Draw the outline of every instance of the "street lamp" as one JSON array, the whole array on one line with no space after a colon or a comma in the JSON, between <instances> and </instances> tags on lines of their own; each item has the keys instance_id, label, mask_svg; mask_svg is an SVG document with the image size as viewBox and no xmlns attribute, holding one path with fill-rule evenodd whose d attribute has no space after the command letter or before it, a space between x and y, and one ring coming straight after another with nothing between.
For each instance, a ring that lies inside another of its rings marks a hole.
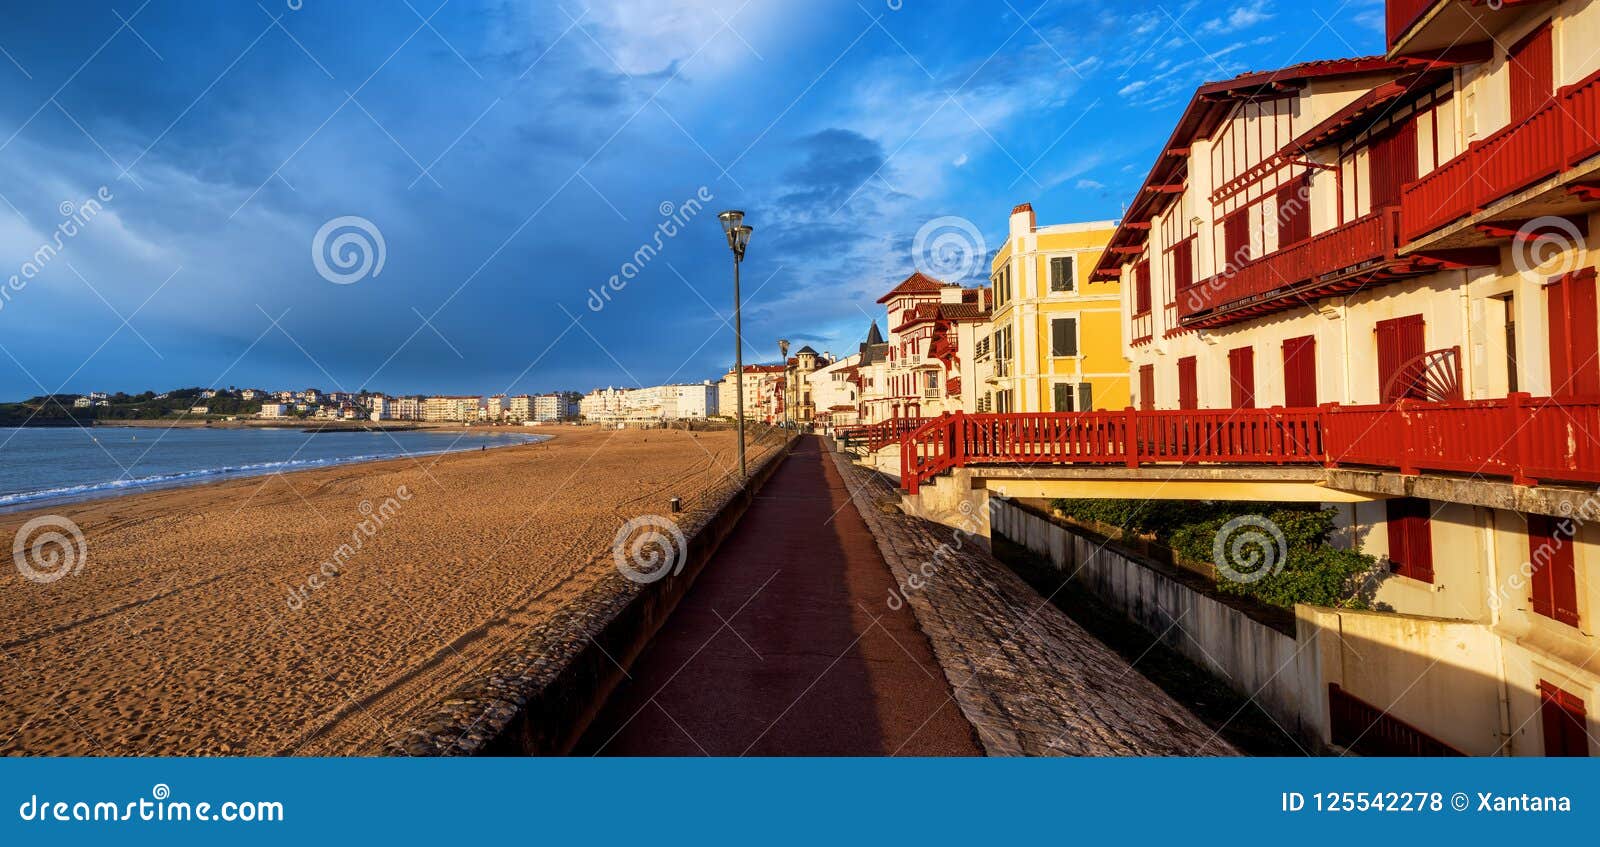
<instances>
[{"instance_id":1,"label":"street lamp","mask_svg":"<svg viewBox=\"0 0 1600 847\"><path fill-rule=\"evenodd\" d=\"M743 223L744 213L739 210L726 210L718 215L734 258L734 314L736 402L738 453L741 479L748 479L746 463L743 384L741 303L740 288L740 268L753 228Z\"/></svg>"},{"instance_id":2,"label":"street lamp","mask_svg":"<svg viewBox=\"0 0 1600 847\"><path fill-rule=\"evenodd\" d=\"M783 395L784 409L784 423L787 434L790 422L790 403L789 396L790 386L787 354L791 343L785 338L778 341L781 356L780 361L784 369Z\"/></svg>"}]
</instances>

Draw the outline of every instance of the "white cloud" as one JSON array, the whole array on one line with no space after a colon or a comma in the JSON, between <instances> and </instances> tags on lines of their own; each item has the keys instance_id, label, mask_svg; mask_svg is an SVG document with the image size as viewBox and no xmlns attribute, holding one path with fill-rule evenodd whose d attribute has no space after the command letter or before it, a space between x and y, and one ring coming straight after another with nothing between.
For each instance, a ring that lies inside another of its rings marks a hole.
<instances>
[{"instance_id":1,"label":"white cloud","mask_svg":"<svg viewBox=\"0 0 1600 847\"><path fill-rule=\"evenodd\" d=\"M1225 16L1207 21L1201 28L1201 33L1214 34L1232 34L1255 26L1273 18L1274 14L1270 10L1270 0L1252 0L1233 9Z\"/></svg>"}]
</instances>

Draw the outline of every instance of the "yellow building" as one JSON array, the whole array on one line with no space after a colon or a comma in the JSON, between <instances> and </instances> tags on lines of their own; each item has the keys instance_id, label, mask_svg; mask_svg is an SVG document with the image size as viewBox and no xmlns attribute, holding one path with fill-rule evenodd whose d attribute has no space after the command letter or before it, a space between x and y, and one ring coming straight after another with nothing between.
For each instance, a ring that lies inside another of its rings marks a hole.
<instances>
[{"instance_id":1,"label":"yellow building","mask_svg":"<svg viewBox=\"0 0 1600 847\"><path fill-rule=\"evenodd\" d=\"M994 296L992 347L995 359L991 401L982 404L996 412L1044 412L1126 408L1131 399L1120 312L1120 280L1091 280L1091 274L1117 227L1114 221L1038 226L1031 204L1023 203L1011 211L1007 241L996 253L991 274Z\"/></svg>"}]
</instances>

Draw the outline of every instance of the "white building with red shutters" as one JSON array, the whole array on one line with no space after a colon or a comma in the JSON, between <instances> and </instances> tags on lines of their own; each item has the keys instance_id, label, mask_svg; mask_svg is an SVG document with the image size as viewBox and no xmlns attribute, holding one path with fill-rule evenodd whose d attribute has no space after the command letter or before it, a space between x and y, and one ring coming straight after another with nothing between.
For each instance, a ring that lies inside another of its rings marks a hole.
<instances>
[{"instance_id":1,"label":"white building with red shutters","mask_svg":"<svg viewBox=\"0 0 1600 847\"><path fill-rule=\"evenodd\" d=\"M1600 480L1600 354L1594 261L1582 244L1600 218L1600 2L1522 2L1495 9L1456 0L1389 2L1390 50L1386 56L1309 63L1208 84L1199 88L1134 201L1095 274L1122 280L1135 401L1142 410L1307 409L1326 464L1352 467L1328 480L1372 498L1342 507L1352 541L1389 564L1374 599L1388 614L1303 613L1344 633L1319 647L1333 713L1368 708L1385 723L1471 755L1600 753L1592 707L1600 700L1600 529L1593 485Z\"/></svg>"}]
</instances>

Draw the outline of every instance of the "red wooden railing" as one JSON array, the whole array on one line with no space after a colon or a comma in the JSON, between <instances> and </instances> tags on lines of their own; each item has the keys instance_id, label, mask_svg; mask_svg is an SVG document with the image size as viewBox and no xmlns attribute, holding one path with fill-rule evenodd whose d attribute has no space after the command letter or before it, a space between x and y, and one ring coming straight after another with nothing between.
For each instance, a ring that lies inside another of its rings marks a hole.
<instances>
[{"instance_id":1,"label":"red wooden railing","mask_svg":"<svg viewBox=\"0 0 1600 847\"><path fill-rule=\"evenodd\" d=\"M904 435L917 429L927 422L930 418L922 417L899 417L868 424L837 428L834 435L838 438L857 441L865 444L869 451L875 452L886 446L900 441Z\"/></svg>"},{"instance_id":2,"label":"red wooden railing","mask_svg":"<svg viewBox=\"0 0 1600 847\"><path fill-rule=\"evenodd\" d=\"M1507 196L1572 167L1600 151L1600 71L1579 82L1561 89L1546 105L1529 116L1469 145L1467 150L1404 189L1402 197L1403 237L1411 241L1454 221L1474 213Z\"/></svg>"},{"instance_id":3,"label":"red wooden railing","mask_svg":"<svg viewBox=\"0 0 1600 847\"><path fill-rule=\"evenodd\" d=\"M1387 43L1392 48L1402 35L1427 11L1439 0L1388 0L1386 25Z\"/></svg>"},{"instance_id":4,"label":"red wooden railing","mask_svg":"<svg viewBox=\"0 0 1600 847\"><path fill-rule=\"evenodd\" d=\"M1329 683L1329 712L1331 741L1366 756L1447 757L1461 757L1463 753L1390 714L1347 693L1336 683Z\"/></svg>"},{"instance_id":5,"label":"red wooden railing","mask_svg":"<svg viewBox=\"0 0 1600 847\"><path fill-rule=\"evenodd\" d=\"M931 419L901 438L902 485L913 495L919 486L954 468L975 465L1124 465L1128 467L1173 463L1358 465L1394 469L1406 474L1434 471L1509 478L1521 484L1549 481L1600 483L1600 397L1549 399L1517 394L1502 399L1438 403L1406 401L1376 406L1210 410L1126 410L1117 412L988 414L955 413Z\"/></svg>"},{"instance_id":6,"label":"red wooden railing","mask_svg":"<svg viewBox=\"0 0 1600 847\"><path fill-rule=\"evenodd\" d=\"M1399 243L1399 209L1388 207L1203 280L1178 291L1177 300L1180 320L1262 296L1371 261L1394 257Z\"/></svg>"}]
</instances>

